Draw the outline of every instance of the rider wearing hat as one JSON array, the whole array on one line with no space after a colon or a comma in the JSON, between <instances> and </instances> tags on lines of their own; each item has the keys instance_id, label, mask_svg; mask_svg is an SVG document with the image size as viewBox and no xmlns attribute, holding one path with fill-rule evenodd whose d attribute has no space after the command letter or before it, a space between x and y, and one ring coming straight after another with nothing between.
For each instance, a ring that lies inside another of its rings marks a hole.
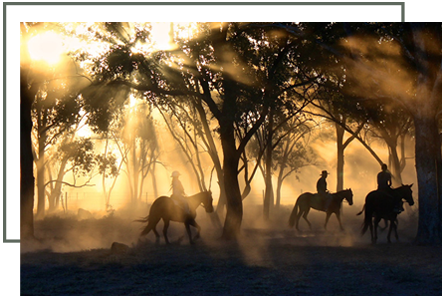
<instances>
[{"instance_id":1,"label":"rider wearing hat","mask_svg":"<svg viewBox=\"0 0 442 296\"><path fill-rule=\"evenodd\" d=\"M381 172L379 172L377 176L377 180L378 190L389 191L390 191L392 183L392 179L391 174L387 169L387 165L386 164L382 164L381 167Z\"/></svg>"},{"instance_id":2,"label":"rider wearing hat","mask_svg":"<svg viewBox=\"0 0 442 296\"><path fill-rule=\"evenodd\" d=\"M377 189L385 194L385 196L394 200L393 193L393 191L391 187L392 183L392 176L390 172L389 173L388 168L386 164L382 164L381 166L381 170L382 171L377 174L377 183L378 187ZM400 213L404 211L403 204L402 200L400 200L396 202L395 201L393 211L396 213Z\"/></svg>"},{"instance_id":3,"label":"rider wearing hat","mask_svg":"<svg viewBox=\"0 0 442 296\"><path fill-rule=\"evenodd\" d=\"M179 179L180 173L177 171L173 171L171 177L172 177L172 181L171 185L172 193L171 198L188 214L190 214L190 211L183 185Z\"/></svg>"},{"instance_id":4,"label":"rider wearing hat","mask_svg":"<svg viewBox=\"0 0 442 296\"><path fill-rule=\"evenodd\" d=\"M327 184L326 179L328 175L328 172L325 170L323 170L320 178L317 182L316 187L317 187L317 191L321 199L325 200L325 211L327 211L332 199L332 197L327 189Z\"/></svg>"}]
</instances>

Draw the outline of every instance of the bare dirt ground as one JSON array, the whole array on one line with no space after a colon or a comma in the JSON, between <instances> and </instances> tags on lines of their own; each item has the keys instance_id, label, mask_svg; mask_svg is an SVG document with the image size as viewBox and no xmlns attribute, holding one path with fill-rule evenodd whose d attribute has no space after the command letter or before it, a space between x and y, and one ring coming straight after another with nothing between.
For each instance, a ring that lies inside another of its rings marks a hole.
<instances>
[{"instance_id":1,"label":"bare dirt ground","mask_svg":"<svg viewBox=\"0 0 442 296\"><path fill-rule=\"evenodd\" d=\"M345 208L343 220L345 231L339 232L335 217L331 218L327 231L323 230L324 213L312 211L309 216L314 228L308 231L306 224L301 221L302 233L288 228L287 223L291 208L283 208L267 225L261 222L260 210L245 212L241 238L236 242L219 240L220 230L213 227L205 211L198 212L197 220L202 226L202 237L194 245L190 245L184 231L183 224L173 223L169 230L169 237L174 243L165 246L163 238L158 245L150 233L142 243L136 243L142 225L120 215L96 219L77 220L72 217L59 218L53 217L36 223L36 235L41 241L33 244L22 244L21 267L21 295L28 295L442 295L442 247L425 247L412 244L416 231L416 217L403 212L399 225L400 242L386 243L385 232L381 233L379 243L372 246L368 235L360 236L361 216L355 216L356 209ZM111 252L110 247L114 241L128 245L129 249L120 253Z\"/></svg>"}]
</instances>

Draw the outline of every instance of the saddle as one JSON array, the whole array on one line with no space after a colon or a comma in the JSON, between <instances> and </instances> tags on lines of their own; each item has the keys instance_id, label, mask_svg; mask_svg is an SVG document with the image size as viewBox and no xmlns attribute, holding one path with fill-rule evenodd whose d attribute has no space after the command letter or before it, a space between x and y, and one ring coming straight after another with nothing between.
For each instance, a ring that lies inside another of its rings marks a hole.
<instances>
[{"instance_id":1,"label":"saddle","mask_svg":"<svg viewBox=\"0 0 442 296\"><path fill-rule=\"evenodd\" d=\"M184 210L185 213L190 215L191 213L189 206L187 202L188 201L181 201L180 199L176 198L175 198L172 194L170 198L174 203L175 205L183 210Z\"/></svg>"},{"instance_id":2,"label":"saddle","mask_svg":"<svg viewBox=\"0 0 442 296\"><path fill-rule=\"evenodd\" d=\"M321 195L318 193L314 193L311 200L311 205L317 208L325 208L326 198L325 196Z\"/></svg>"},{"instance_id":3,"label":"saddle","mask_svg":"<svg viewBox=\"0 0 442 296\"><path fill-rule=\"evenodd\" d=\"M376 191L385 198L390 200L392 204L393 209L393 213L394 212L398 214L404 211L403 202L401 197L397 197L393 195L393 190L389 188L387 189L377 189Z\"/></svg>"}]
</instances>

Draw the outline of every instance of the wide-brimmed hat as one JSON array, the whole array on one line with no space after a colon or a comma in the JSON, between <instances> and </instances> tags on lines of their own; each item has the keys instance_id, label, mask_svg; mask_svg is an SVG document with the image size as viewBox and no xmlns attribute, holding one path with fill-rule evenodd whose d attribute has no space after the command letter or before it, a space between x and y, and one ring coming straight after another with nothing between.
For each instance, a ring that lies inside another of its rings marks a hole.
<instances>
[{"instance_id":1,"label":"wide-brimmed hat","mask_svg":"<svg viewBox=\"0 0 442 296\"><path fill-rule=\"evenodd\" d=\"M177 171L173 171L171 177L176 177L180 176L180 173Z\"/></svg>"},{"instance_id":2,"label":"wide-brimmed hat","mask_svg":"<svg viewBox=\"0 0 442 296\"><path fill-rule=\"evenodd\" d=\"M324 169L321 173L321 175L328 175L329 173L325 170Z\"/></svg>"}]
</instances>

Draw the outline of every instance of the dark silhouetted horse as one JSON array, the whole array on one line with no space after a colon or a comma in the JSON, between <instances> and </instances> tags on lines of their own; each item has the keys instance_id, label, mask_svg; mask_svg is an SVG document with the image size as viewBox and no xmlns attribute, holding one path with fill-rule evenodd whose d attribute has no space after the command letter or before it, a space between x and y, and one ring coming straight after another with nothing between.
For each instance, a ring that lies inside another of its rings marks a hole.
<instances>
[{"instance_id":1,"label":"dark silhouetted horse","mask_svg":"<svg viewBox=\"0 0 442 296\"><path fill-rule=\"evenodd\" d=\"M390 236L391 238L391 233L394 229L396 238L398 241L397 226L397 217L398 213L394 211L395 205L397 206L404 199L411 207L414 203L411 188L413 184L409 185L403 185L400 187L392 189L390 196L386 195L386 193L378 190L370 192L366 197L364 206L362 211L356 215L361 215L365 210L365 214L361 236L364 235L368 228L370 228L371 238L373 244L375 244L378 238L377 233L378 224L382 218L390 222L390 226L387 238L389 243L391 243Z\"/></svg>"},{"instance_id":2,"label":"dark silhouetted horse","mask_svg":"<svg viewBox=\"0 0 442 296\"><path fill-rule=\"evenodd\" d=\"M327 210L325 208L324 200L317 194L307 192L300 195L297 200L290 216L289 223L290 227L293 227L296 223L296 229L299 230L298 226L301 215L307 223L311 230L311 223L308 221L307 216L311 208L321 211L326 212L326 218L324 228L326 228L329 219L332 213L335 213L339 223L341 231L343 229L340 218L340 211L342 203L344 199L348 201L349 205L353 205L353 194L351 189L346 189L332 194L332 199Z\"/></svg>"},{"instance_id":3,"label":"dark silhouetted horse","mask_svg":"<svg viewBox=\"0 0 442 296\"><path fill-rule=\"evenodd\" d=\"M147 222L148 224L141 233L140 236L146 235L152 230L156 237L157 241L159 241L160 236L156 230L157 223L162 219L164 223L163 233L166 243L169 244L167 233L170 221L174 221L184 223L188 234L190 243L194 244L191 234L190 226L197 228L197 234L194 239L199 238L200 234L200 226L195 222L196 214L196 210L199 205L202 205L208 213L213 212L213 206L212 204L213 200L211 191L206 191L187 197L190 213L186 213L184 209L176 204L169 196L162 196L156 199L151 206L148 216L143 219L134 220L138 222Z\"/></svg>"}]
</instances>

